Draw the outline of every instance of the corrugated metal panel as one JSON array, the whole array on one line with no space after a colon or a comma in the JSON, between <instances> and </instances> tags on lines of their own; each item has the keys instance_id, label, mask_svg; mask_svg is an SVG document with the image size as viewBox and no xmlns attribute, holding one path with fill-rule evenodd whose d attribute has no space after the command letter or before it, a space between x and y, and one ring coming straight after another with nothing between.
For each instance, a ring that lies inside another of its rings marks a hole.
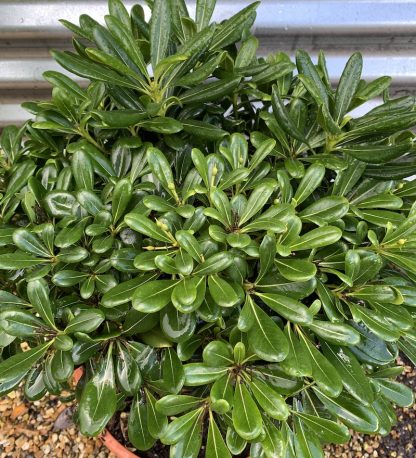
<instances>
[{"instance_id":1,"label":"corrugated metal panel","mask_svg":"<svg viewBox=\"0 0 416 458\"><path fill-rule=\"evenodd\" d=\"M309 51L314 55L322 48L326 53L330 75L337 81L349 55L355 50L362 50L365 59L363 78L370 80L387 73L394 77L394 90L399 94L416 92L416 0L263 0L258 10L255 33L260 38L260 52L265 55L273 51L282 50L292 53L300 47ZM87 13L99 20L107 13L107 2L100 0L0 0L0 126L12 122L20 122L28 116L19 106L22 101L47 97L50 91L41 76L44 70L59 68L48 55L51 48L70 48L70 34L58 21L61 17L76 23L81 13ZM244 0L219 0L214 19L220 22L251 2ZM193 12L195 1L189 1L189 10ZM128 7L136 2L126 1Z\"/></svg>"}]
</instances>

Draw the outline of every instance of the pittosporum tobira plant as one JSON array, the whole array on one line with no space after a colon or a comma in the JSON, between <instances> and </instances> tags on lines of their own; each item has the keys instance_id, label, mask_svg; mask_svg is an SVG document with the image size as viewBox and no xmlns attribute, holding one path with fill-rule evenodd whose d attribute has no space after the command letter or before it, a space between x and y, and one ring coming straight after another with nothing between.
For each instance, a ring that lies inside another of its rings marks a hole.
<instances>
[{"instance_id":1,"label":"pittosporum tobira plant","mask_svg":"<svg viewBox=\"0 0 416 458\"><path fill-rule=\"evenodd\" d=\"M256 57L257 39L249 34L257 4L253 4L221 24L210 24L215 0L196 1L196 19L189 16L184 0L149 0L153 15L148 23L139 4L128 13L120 0L110 0L106 26L83 14L79 26L63 22L74 34L74 52L54 52L54 57L66 69L91 81L86 89L59 72L44 73L53 88L51 101L24 104L36 118L20 128L8 126L1 137L0 332L0 391L3 395L23 383L29 401L66 390L75 367L82 366L85 373L76 390L79 400L77 419L83 434L98 436L117 410L128 411L128 440L139 450L150 450L157 441L171 446L171 457L196 457L204 446L206 456L223 458L242 453L254 457L321 457L322 444L348 442L349 428L365 433L387 434L396 420L393 405L408 406L414 401L411 390L393 380L403 370L395 364L399 350L416 363L416 228L414 136L408 129L416 125L414 96L390 100L388 76L368 83L360 79L362 60L358 52L349 59L336 90L330 85L323 53L315 66L306 52L298 51L295 64L282 52L263 58ZM385 103L354 119L347 113L382 93Z\"/></svg>"}]
</instances>

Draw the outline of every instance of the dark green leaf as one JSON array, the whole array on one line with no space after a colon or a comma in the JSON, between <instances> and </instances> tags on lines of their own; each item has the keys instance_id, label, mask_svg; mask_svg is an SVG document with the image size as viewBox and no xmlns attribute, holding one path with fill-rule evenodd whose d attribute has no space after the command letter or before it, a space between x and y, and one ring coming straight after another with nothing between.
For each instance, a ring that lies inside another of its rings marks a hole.
<instances>
[{"instance_id":1,"label":"dark green leaf","mask_svg":"<svg viewBox=\"0 0 416 458\"><path fill-rule=\"evenodd\" d=\"M312 323L312 315L308 308L298 301L289 297L278 294L260 293L255 294L260 297L262 301L279 314L290 321L295 323L307 325Z\"/></svg>"},{"instance_id":2,"label":"dark green leaf","mask_svg":"<svg viewBox=\"0 0 416 458\"><path fill-rule=\"evenodd\" d=\"M185 434L194 427L196 423L200 421L200 416L202 415L203 409L199 408L181 416L182 417L177 418L170 423L165 430L161 438L161 441L166 444L174 444L178 443Z\"/></svg>"},{"instance_id":3,"label":"dark green leaf","mask_svg":"<svg viewBox=\"0 0 416 458\"><path fill-rule=\"evenodd\" d=\"M151 48L150 50L152 67L155 69L158 63L165 57L167 52L171 30L170 9L169 2L162 0L155 0L153 6L152 15L152 19L150 22L150 38Z\"/></svg>"},{"instance_id":4,"label":"dark green leaf","mask_svg":"<svg viewBox=\"0 0 416 458\"><path fill-rule=\"evenodd\" d=\"M262 419L259 411L254 401L250 395L245 385L241 380L237 380L234 397L234 405L232 413L233 424L236 431L244 440L252 440L256 438L260 435L262 427Z\"/></svg>"},{"instance_id":5,"label":"dark green leaf","mask_svg":"<svg viewBox=\"0 0 416 458\"><path fill-rule=\"evenodd\" d=\"M186 411L197 408L201 403L202 399L198 397L186 395L167 395L162 398L156 402L156 409L160 412L164 414L169 416L173 415L177 415Z\"/></svg>"},{"instance_id":6,"label":"dark green leaf","mask_svg":"<svg viewBox=\"0 0 416 458\"><path fill-rule=\"evenodd\" d=\"M157 411L156 406L156 400L150 391L146 389L145 391L146 395L147 409L147 423L149 431L152 437L159 438L166 430L167 422L167 418L165 414Z\"/></svg>"},{"instance_id":7,"label":"dark green leaf","mask_svg":"<svg viewBox=\"0 0 416 458\"><path fill-rule=\"evenodd\" d=\"M325 167L319 163L315 163L310 166L307 170L300 183L293 198L296 204L298 205L308 198L317 187L319 186L323 179L325 174Z\"/></svg>"},{"instance_id":8,"label":"dark green leaf","mask_svg":"<svg viewBox=\"0 0 416 458\"><path fill-rule=\"evenodd\" d=\"M289 323L286 326L284 331L289 345L289 351L288 355L280 364L283 370L289 375L297 377L308 376L312 376L312 365L308 350L303 340L299 340L293 332Z\"/></svg>"},{"instance_id":9,"label":"dark green leaf","mask_svg":"<svg viewBox=\"0 0 416 458\"><path fill-rule=\"evenodd\" d=\"M153 446L155 439L150 434L147 419L147 411L148 407L146 403L137 396L136 397L131 406L130 413L128 420L128 433L129 441L139 450L149 450Z\"/></svg>"},{"instance_id":10,"label":"dark green leaf","mask_svg":"<svg viewBox=\"0 0 416 458\"><path fill-rule=\"evenodd\" d=\"M322 339L334 344L339 345L348 346L352 346L357 345L360 341L360 335L355 329L348 325L343 323L333 323L319 320L315 320L307 326L317 335Z\"/></svg>"},{"instance_id":11,"label":"dark green leaf","mask_svg":"<svg viewBox=\"0 0 416 458\"><path fill-rule=\"evenodd\" d=\"M308 339L302 334L300 336L304 342L307 349L308 350L312 365L312 375L318 386L327 396L336 397L342 392L342 380L336 369Z\"/></svg>"},{"instance_id":12,"label":"dark green leaf","mask_svg":"<svg viewBox=\"0 0 416 458\"><path fill-rule=\"evenodd\" d=\"M372 407L363 405L357 402L356 400L345 394L341 394L336 398L331 398L321 390L315 389L314 390L318 397L328 410L331 413L340 419L346 426L363 433L369 434L377 432L379 425L379 421L377 415Z\"/></svg>"},{"instance_id":13,"label":"dark green leaf","mask_svg":"<svg viewBox=\"0 0 416 458\"><path fill-rule=\"evenodd\" d=\"M133 307L137 310L144 313L153 313L160 310L170 302L173 288L177 285L178 281L172 280L154 280L146 283L135 291L132 299Z\"/></svg>"},{"instance_id":14,"label":"dark green leaf","mask_svg":"<svg viewBox=\"0 0 416 458\"><path fill-rule=\"evenodd\" d=\"M77 332L89 333L97 329L104 320L105 317L103 312L96 309L86 310L82 311L77 315L70 321L65 329L66 334Z\"/></svg>"},{"instance_id":15,"label":"dark green leaf","mask_svg":"<svg viewBox=\"0 0 416 458\"><path fill-rule=\"evenodd\" d=\"M412 389L400 383L390 380L380 379L373 381L379 389L382 395L387 399L393 403L401 407L408 407L412 405L414 401L414 397Z\"/></svg>"},{"instance_id":16,"label":"dark green leaf","mask_svg":"<svg viewBox=\"0 0 416 458\"><path fill-rule=\"evenodd\" d=\"M185 376L185 385L192 386L198 386L213 382L219 378L223 375L228 371L228 367L210 367L200 363L191 363L184 366Z\"/></svg>"},{"instance_id":17,"label":"dark green leaf","mask_svg":"<svg viewBox=\"0 0 416 458\"><path fill-rule=\"evenodd\" d=\"M198 104L216 100L232 93L236 89L240 82L240 77L234 78L216 81L192 88L185 91L178 97L182 104Z\"/></svg>"},{"instance_id":18,"label":"dark green leaf","mask_svg":"<svg viewBox=\"0 0 416 458\"><path fill-rule=\"evenodd\" d=\"M248 338L251 349L260 357L266 361L277 362L284 360L287 355L289 350L287 341L283 333L278 326L261 308L257 306L250 297L250 311L252 323L248 331Z\"/></svg>"},{"instance_id":19,"label":"dark green leaf","mask_svg":"<svg viewBox=\"0 0 416 458\"><path fill-rule=\"evenodd\" d=\"M230 451L226 445L222 435L211 413L210 417L208 431L208 437L206 447L206 458L231 458Z\"/></svg>"},{"instance_id":20,"label":"dark green leaf","mask_svg":"<svg viewBox=\"0 0 416 458\"><path fill-rule=\"evenodd\" d=\"M115 71L102 65L78 56L72 53L66 52L62 52L54 50L51 53L53 57L62 67L71 72L80 76L93 80L103 81L104 82L117 85L128 88L137 89L139 83L133 83L127 78L121 75Z\"/></svg>"},{"instance_id":21,"label":"dark green leaf","mask_svg":"<svg viewBox=\"0 0 416 458\"><path fill-rule=\"evenodd\" d=\"M249 29L254 21L256 14L255 12L260 2L255 2L244 8L233 16L222 23L220 27L217 30L211 44L211 49L218 49L223 48L239 40L244 29Z\"/></svg>"},{"instance_id":22,"label":"dark green leaf","mask_svg":"<svg viewBox=\"0 0 416 458\"><path fill-rule=\"evenodd\" d=\"M360 53L356 52L349 59L341 76L335 96L334 117L334 121L339 124L340 124L345 114L347 113L360 81L362 69L362 57Z\"/></svg>"},{"instance_id":23,"label":"dark green leaf","mask_svg":"<svg viewBox=\"0 0 416 458\"><path fill-rule=\"evenodd\" d=\"M33 256L22 251L17 250L13 253L9 253L0 255L0 270L16 270L36 266L46 261L41 258L37 258Z\"/></svg>"},{"instance_id":24,"label":"dark green leaf","mask_svg":"<svg viewBox=\"0 0 416 458\"><path fill-rule=\"evenodd\" d=\"M310 249L317 248L325 246L330 245L336 242L340 239L342 235L342 231L338 227L332 226L325 226L325 227L314 229L307 233L303 235L296 241L290 245L290 249L293 251L309 250Z\"/></svg>"},{"instance_id":25,"label":"dark green leaf","mask_svg":"<svg viewBox=\"0 0 416 458\"><path fill-rule=\"evenodd\" d=\"M43 279L35 280L28 282L27 288L27 292L30 303L32 304L36 311L48 325L48 326L56 330L54 316L54 311L51 302L49 298L49 288L46 281Z\"/></svg>"},{"instance_id":26,"label":"dark green leaf","mask_svg":"<svg viewBox=\"0 0 416 458\"><path fill-rule=\"evenodd\" d=\"M317 435L321 441L325 443L329 443L340 444L346 443L350 439L350 435L347 427L330 420L301 412L296 412L296 416L300 418L304 424L308 427L308 429Z\"/></svg>"},{"instance_id":27,"label":"dark green leaf","mask_svg":"<svg viewBox=\"0 0 416 458\"><path fill-rule=\"evenodd\" d=\"M18 353L1 362L0 363L0 383L5 383L17 378L18 377L23 377L39 359L43 357L48 349L52 345L53 341L54 340L44 343L24 352Z\"/></svg>"},{"instance_id":28,"label":"dark green leaf","mask_svg":"<svg viewBox=\"0 0 416 458\"><path fill-rule=\"evenodd\" d=\"M197 0L196 5L196 18L197 30L199 31L203 29L208 26L216 4L216 0Z\"/></svg>"},{"instance_id":29,"label":"dark green leaf","mask_svg":"<svg viewBox=\"0 0 416 458\"><path fill-rule=\"evenodd\" d=\"M168 236L164 230L144 215L137 213L128 213L124 219L126 223L130 228L151 238L167 243L172 243L172 240Z\"/></svg>"},{"instance_id":30,"label":"dark green leaf","mask_svg":"<svg viewBox=\"0 0 416 458\"><path fill-rule=\"evenodd\" d=\"M360 364L352 353L347 349L330 345L323 343L322 347L324 354L340 375L344 386L348 392L362 403L369 406L374 400L374 395L369 380Z\"/></svg>"},{"instance_id":31,"label":"dark green leaf","mask_svg":"<svg viewBox=\"0 0 416 458\"><path fill-rule=\"evenodd\" d=\"M104 428L115 412L116 410L117 399L115 385L114 370L111 352L110 350L102 363L100 368L95 374L92 379L87 382L82 392L79 406L78 415L81 433L90 436L97 436Z\"/></svg>"},{"instance_id":32,"label":"dark green leaf","mask_svg":"<svg viewBox=\"0 0 416 458\"><path fill-rule=\"evenodd\" d=\"M51 254L45 246L41 242L37 237L25 229L17 229L13 234L13 241L16 246L21 250L31 254L35 256L48 258L51 257Z\"/></svg>"},{"instance_id":33,"label":"dark green leaf","mask_svg":"<svg viewBox=\"0 0 416 458\"><path fill-rule=\"evenodd\" d=\"M201 276L210 275L218 273L224 270L232 264L233 258L231 254L227 252L220 252L211 256L194 269L194 274Z\"/></svg>"},{"instance_id":34,"label":"dark green leaf","mask_svg":"<svg viewBox=\"0 0 416 458\"><path fill-rule=\"evenodd\" d=\"M282 129L293 138L298 140L303 143L308 144L308 141L303 134L298 128L295 123L291 118L281 98L280 99L279 91L277 86L273 86L272 99L273 112L277 122Z\"/></svg>"},{"instance_id":35,"label":"dark green leaf","mask_svg":"<svg viewBox=\"0 0 416 458\"><path fill-rule=\"evenodd\" d=\"M275 259L275 263L281 275L288 280L293 281L306 281L312 278L316 275L317 270L315 264L305 259L287 259L283 258L281 259Z\"/></svg>"},{"instance_id":36,"label":"dark green leaf","mask_svg":"<svg viewBox=\"0 0 416 458\"><path fill-rule=\"evenodd\" d=\"M278 420L283 421L287 419L289 415L289 409L283 397L275 391L265 383L257 379L253 379L248 385L257 401L263 410L271 417Z\"/></svg>"}]
</instances>

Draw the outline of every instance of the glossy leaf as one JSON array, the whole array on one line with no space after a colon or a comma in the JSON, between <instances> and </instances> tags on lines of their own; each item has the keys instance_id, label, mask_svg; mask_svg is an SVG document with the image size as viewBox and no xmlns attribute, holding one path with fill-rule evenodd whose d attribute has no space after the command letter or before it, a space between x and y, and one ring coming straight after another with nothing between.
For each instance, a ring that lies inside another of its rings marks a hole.
<instances>
[{"instance_id":1,"label":"glossy leaf","mask_svg":"<svg viewBox=\"0 0 416 458\"><path fill-rule=\"evenodd\" d=\"M281 395L277 393L265 383L259 380L253 380L249 385L250 388L255 398L259 404L270 417L281 421L286 420L289 415L289 409L284 399Z\"/></svg>"},{"instance_id":2,"label":"glossy leaf","mask_svg":"<svg viewBox=\"0 0 416 458\"><path fill-rule=\"evenodd\" d=\"M97 329L99 325L103 322L105 317L103 313L99 310L96 310L88 310L82 311L77 315L70 321L65 329L65 333L68 334L76 332L80 332L89 333Z\"/></svg>"},{"instance_id":3,"label":"glossy leaf","mask_svg":"<svg viewBox=\"0 0 416 458\"><path fill-rule=\"evenodd\" d=\"M302 339L300 339L296 336L291 328L290 324L287 324L284 331L289 345L289 352L287 356L280 364L283 370L289 375L297 377L302 376L312 376L312 363L310 359L308 351Z\"/></svg>"},{"instance_id":4,"label":"glossy leaf","mask_svg":"<svg viewBox=\"0 0 416 458\"><path fill-rule=\"evenodd\" d=\"M143 215L136 213L129 213L124 218L126 223L130 228L151 238L167 243L171 243L172 241L163 230L147 217Z\"/></svg>"},{"instance_id":5,"label":"glossy leaf","mask_svg":"<svg viewBox=\"0 0 416 458\"><path fill-rule=\"evenodd\" d=\"M342 394L336 398L330 398L320 390L314 390L318 397L324 404L327 409L334 415L338 417L346 426L360 432L369 434L377 432L379 425L379 421L374 409L368 406L361 405L347 395Z\"/></svg>"},{"instance_id":6,"label":"glossy leaf","mask_svg":"<svg viewBox=\"0 0 416 458\"><path fill-rule=\"evenodd\" d=\"M194 425L198 422L203 410L199 408L181 416L170 423L164 432L161 440L166 444L174 444L178 443L183 436L185 434L194 427Z\"/></svg>"},{"instance_id":7,"label":"glossy leaf","mask_svg":"<svg viewBox=\"0 0 416 458\"><path fill-rule=\"evenodd\" d=\"M339 345L352 346L357 345L360 341L360 335L355 329L348 325L341 323L332 323L318 320L314 320L309 326L312 331L324 340Z\"/></svg>"},{"instance_id":8,"label":"glossy leaf","mask_svg":"<svg viewBox=\"0 0 416 458\"><path fill-rule=\"evenodd\" d=\"M293 281L306 281L314 277L317 271L315 264L311 262L304 259L276 259L275 263L281 275L288 280Z\"/></svg>"},{"instance_id":9,"label":"glossy leaf","mask_svg":"<svg viewBox=\"0 0 416 458\"><path fill-rule=\"evenodd\" d=\"M295 242L290 245L291 251L299 251L312 249L330 245L336 242L341 238L342 232L340 229L334 226L327 226L320 228L314 229L307 233L303 235Z\"/></svg>"},{"instance_id":10,"label":"glossy leaf","mask_svg":"<svg viewBox=\"0 0 416 458\"><path fill-rule=\"evenodd\" d=\"M37 312L48 325L52 328L56 329L54 317L54 313L51 302L49 298L49 289L45 281L41 279L28 282L27 291L29 300Z\"/></svg>"},{"instance_id":11,"label":"glossy leaf","mask_svg":"<svg viewBox=\"0 0 416 458\"><path fill-rule=\"evenodd\" d=\"M87 382L82 394L79 407L79 414L80 429L84 435L95 436L99 434L113 415L116 409L116 396L113 361L112 362L111 352L109 352L102 363L101 367L91 380Z\"/></svg>"},{"instance_id":12,"label":"glossy leaf","mask_svg":"<svg viewBox=\"0 0 416 458\"><path fill-rule=\"evenodd\" d=\"M342 379L335 368L322 354L316 347L301 334L303 340L310 356L312 367L312 375L318 386L327 396L336 397L342 392Z\"/></svg>"},{"instance_id":13,"label":"glossy leaf","mask_svg":"<svg viewBox=\"0 0 416 458\"><path fill-rule=\"evenodd\" d=\"M323 179L325 172L325 167L318 163L310 166L306 172L299 185L293 198L298 205L304 201L320 184Z\"/></svg>"},{"instance_id":14,"label":"glossy leaf","mask_svg":"<svg viewBox=\"0 0 416 458\"><path fill-rule=\"evenodd\" d=\"M138 287L150 281L157 276L154 274L145 274L123 282L107 291L103 296L101 300L101 304L105 307L115 307L130 301L133 297L135 292Z\"/></svg>"},{"instance_id":15,"label":"glossy leaf","mask_svg":"<svg viewBox=\"0 0 416 458\"><path fill-rule=\"evenodd\" d=\"M152 20L150 25L151 59L153 68L155 69L157 65L165 56L167 51L170 32L171 28L169 3L161 0L157 0L154 2Z\"/></svg>"},{"instance_id":16,"label":"glossy leaf","mask_svg":"<svg viewBox=\"0 0 416 458\"><path fill-rule=\"evenodd\" d=\"M46 352L53 342L53 340L39 345L25 352L18 353L1 362L0 363L0 383L4 383L25 375L32 367Z\"/></svg>"},{"instance_id":17,"label":"glossy leaf","mask_svg":"<svg viewBox=\"0 0 416 458\"><path fill-rule=\"evenodd\" d=\"M340 375L344 386L349 393L365 405L371 404L375 398L369 381L363 369L353 354L348 349L325 344L323 344L323 350L324 354Z\"/></svg>"},{"instance_id":18,"label":"glossy leaf","mask_svg":"<svg viewBox=\"0 0 416 458\"><path fill-rule=\"evenodd\" d=\"M277 121L284 131L294 138L302 142L307 144L308 142L303 134L298 128L295 123L291 118L279 94L277 86L273 86L272 99L273 112L275 116Z\"/></svg>"},{"instance_id":19,"label":"glossy leaf","mask_svg":"<svg viewBox=\"0 0 416 458\"><path fill-rule=\"evenodd\" d=\"M231 458L231 454L226 445L222 435L212 415L209 422L207 443L206 448L207 448L206 457L209 458Z\"/></svg>"},{"instance_id":20,"label":"glossy leaf","mask_svg":"<svg viewBox=\"0 0 416 458\"><path fill-rule=\"evenodd\" d=\"M150 435L154 438L159 438L165 433L167 426L167 419L165 413L157 412L156 405L156 399L149 390L145 390L146 395L147 413L147 422L148 428Z\"/></svg>"},{"instance_id":21,"label":"glossy leaf","mask_svg":"<svg viewBox=\"0 0 416 458\"><path fill-rule=\"evenodd\" d=\"M360 80L362 68L362 57L360 53L356 52L349 59L341 76L339 84L335 96L334 117L335 122L340 123L344 115L347 113L352 100L358 87Z\"/></svg>"},{"instance_id":22,"label":"glossy leaf","mask_svg":"<svg viewBox=\"0 0 416 458\"><path fill-rule=\"evenodd\" d=\"M328 443L341 444L345 443L349 440L350 436L349 432L347 427L330 420L301 412L297 412L296 414L308 428L310 430L314 433L324 442Z\"/></svg>"},{"instance_id":23,"label":"glossy leaf","mask_svg":"<svg viewBox=\"0 0 416 458\"><path fill-rule=\"evenodd\" d=\"M236 78L233 78L211 82L189 89L182 93L179 98L182 104L198 104L208 102L232 93L233 91L238 85L240 81L240 77Z\"/></svg>"},{"instance_id":24,"label":"glossy leaf","mask_svg":"<svg viewBox=\"0 0 416 458\"><path fill-rule=\"evenodd\" d=\"M148 450L153 446L155 439L150 434L147 421L147 405L137 397L133 401L128 419L128 434L129 440L138 450Z\"/></svg>"},{"instance_id":25,"label":"glossy leaf","mask_svg":"<svg viewBox=\"0 0 416 458\"><path fill-rule=\"evenodd\" d=\"M274 185L267 183L260 185L256 187L252 193L249 198L245 209L243 213L240 217L239 225L242 225L250 219L257 213L261 210L268 200L272 194L274 190Z\"/></svg>"},{"instance_id":26,"label":"glossy leaf","mask_svg":"<svg viewBox=\"0 0 416 458\"><path fill-rule=\"evenodd\" d=\"M112 206L112 212L113 218L114 224L121 218L125 211L131 198L132 192L132 186L129 179L123 179L118 182L115 187L113 195Z\"/></svg>"},{"instance_id":27,"label":"glossy leaf","mask_svg":"<svg viewBox=\"0 0 416 458\"><path fill-rule=\"evenodd\" d=\"M251 300L250 303L251 311L250 311L252 323L248 331L248 336L250 347L258 356L267 361L276 362L284 360L288 353L288 344L283 333L275 322L259 307Z\"/></svg>"},{"instance_id":28,"label":"glossy leaf","mask_svg":"<svg viewBox=\"0 0 416 458\"><path fill-rule=\"evenodd\" d=\"M177 415L186 411L197 408L201 402L201 398L193 396L183 395L167 395L162 398L156 402L156 409L160 412L166 415Z\"/></svg>"},{"instance_id":29,"label":"glossy leaf","mask_svg":"<svg viewBox=\"0 0 416 458\"><path fill-rule=\"evenodd\" d=\"M213 367L207 366L203 364L197 363L191 363L184 366L185 376L185 384L189 386L195 386L204 385L208 383L212 382L216 380L226 373L228 369L225 367Z\"/></svg>"},{"instance_id":30,"label":"glossy leaf","mask_svg":"<svg viewBox=\"0 0 416 458\"><path fill-rule=\"evenodd\" d=\"M16 246L21 250L31 254L35 256L49 258L51 254L38 238L27 230L25 229L19 229L13 232L13 241Z\"/></svg>"},{"instance_id":31,"label":"glossy leaf","mask_svg":"<svg viewBox=\"0 0 416 458\"><path fill-rule=\"evenodd\" d=\"M203 351L203 359L206 364L213 367L230 366L233 362L233 356L232 351L229 345L222 341L214 340L205 347Z\"/></svg>"},{"instance_id":32,"label":"glossy leaf","mask_svg":"<svg viewBox=\"0 0 416 458\"><path fill-rule=\"evenodd\" d=\"M233 257L227 252L221 252L213 255L203 262L194 270L194 274L201 276L204 275L212 275L220 272L224 270L231 265L233 261Z\"/></svg>"},{"instance_id":33,"label":"glossy leaf","mask_svg":"<svg viewBox=\"0 0 416 458\"><path fill-rule=\"evenodd\" d=\"M288 297L278 294L260 293L256 293L261 299L267 305L280 315L286 318L290 321L296 323L307 325L312 322L312 315L308 308L300 302Z\"/></svg>"},{"instance_id":34,"label":"glossy leaf","mask_svg":"<svg viewBox=\"0 0 416 458\"><path fill-rule=\"evenodd\" d=\"M34 256L21 251L16 251L13 253L9 253L0 255L0 270L16 270L24 268L28 268L33 266L37 266L45 261L44 259L35 257Z\"/></svg>"},{"instance_id":35,"label":"glossy leaf","mask_svg":"<svg viewBox=\"0 0 416 458\"><path fill-rule=\"evenodd\" d=\"M153 313L160 310L170 302L173 288L177 285L178 282L174 280L157 280L146 283L139 288L136 289L132 298L133 307L137 310L144 313Z\"/></svg>"},{"instance_id":36,"label":"glossy leaf","mask_svg":"<svg viewBox=\"0 0 416 458\"><path fill-rule=\"evenodd\" d=\"M390 380L379 379L375 383L379 388L382 395L387 399L397 405L403 407L408 407L412 405L414 401L414 396L412 390L408 387L400 383Z\"/></svg>"},{"instance_id":37,"label":"glossy leaf","mask_svg":"<svg viewBox=\"0 0 416 458\"><path fill-rule=\"evenodd\" d=\"M232 418L233 420L233 425L237 433L245 440L252 440L256 438L260 435L262 426L262 421L260 413L256 405L244 383L240 382L237 382L234 397L234 405Z\"/></svg>"}]
</instances>

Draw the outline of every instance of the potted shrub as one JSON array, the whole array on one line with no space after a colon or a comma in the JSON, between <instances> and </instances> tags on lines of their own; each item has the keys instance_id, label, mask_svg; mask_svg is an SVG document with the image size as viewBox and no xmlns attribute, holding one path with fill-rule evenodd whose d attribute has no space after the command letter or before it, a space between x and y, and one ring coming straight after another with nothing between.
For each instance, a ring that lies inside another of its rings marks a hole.
<instances>
[{"instance_id":1,"label":"potted shrub","mask_svg":"<svg viewBox=\"0 0 416 458\"><path fill-rule=\"evenodd\" d=\"M53 52L55 59L66 69L91 81L86 89L59 72L44 73L53 88L51 101L24 104L35 117L23 126L5 128L1 138L0 319L0 391L3 395L23 382L25 394L31 401L66 390L75 368L83 375L76 388L78 403L76 418L83 435L99 436L117 411L128 411L128 440L137 450L150 452L162 443L173 457L223 457L235 455L258 457L321 457L323 444L348 442L350 429L370 434L387 434L395 421L394 405L409 406L413 401L412 391L394 380L401 370L395 362L400 350L415 362L416 248L415 164L412 127L416 125L415 97L389 98L390 77L368 82L361 80L362 58L358 52L351 56L335 90L330 83L322 53L316 66L304 51L298 51L295 64L282 52L262 59L256 56L257 40L249 33L258 4L253 4L219 25L210 23L215 1L197 0L195 18L189 16L184 0L151 1L152 15L148 23L139 4L129 13L119 0L110 0L106 26L83 14L79 26L62 21L74 34L74 52ZM349 112L381 94L385 101L364 115L354 119Z\"/></svg>"}]
</instances>

